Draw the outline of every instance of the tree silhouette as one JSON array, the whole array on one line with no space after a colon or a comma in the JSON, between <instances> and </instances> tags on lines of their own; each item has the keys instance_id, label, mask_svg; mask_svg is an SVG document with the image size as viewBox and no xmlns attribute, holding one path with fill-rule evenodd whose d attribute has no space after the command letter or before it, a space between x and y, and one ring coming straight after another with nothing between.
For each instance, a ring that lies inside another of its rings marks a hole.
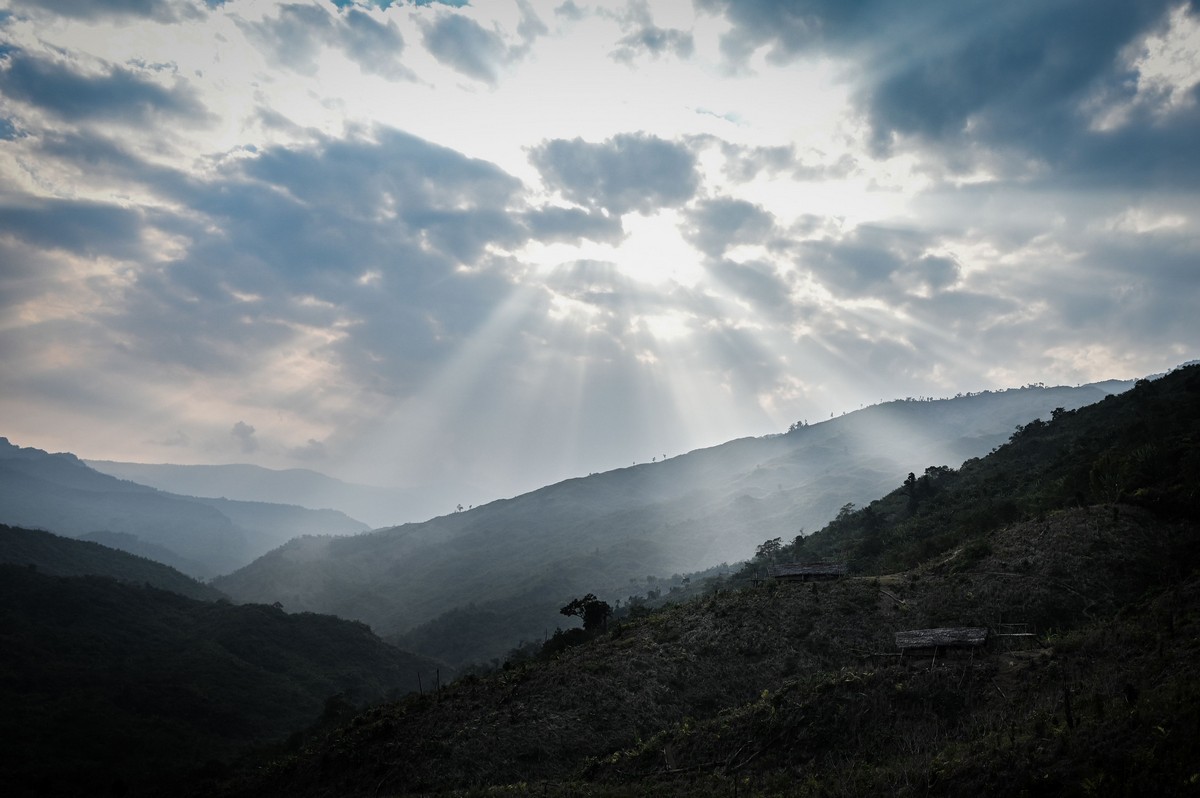
<instances>
[{"instance_id":1,"label":"tree silhouette","mask_svg":"<svg viewBox=\"0 0 1200 798\"><path fill-rule=\"evenodd\" d=\"M573 616L580 617L583 621L583 630L592 631L603 628L612 613L612 608L608 603L598 599L594 594L590 593L581 598L576 598L560 609L560 613L566 616Z\"/></svg>"}]
</instances>

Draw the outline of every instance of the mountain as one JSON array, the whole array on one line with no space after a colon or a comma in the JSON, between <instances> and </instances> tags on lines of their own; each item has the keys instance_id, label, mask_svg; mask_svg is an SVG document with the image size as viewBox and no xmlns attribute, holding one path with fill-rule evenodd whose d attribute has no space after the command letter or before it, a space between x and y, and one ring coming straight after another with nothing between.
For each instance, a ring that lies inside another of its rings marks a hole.
<instances>
[{"instance_id":1,"label":"mountain","mask_svg":"<svg viewBox=\"0 0 1200 798\"><path fill-rule=\"evenodd\" d=\"M611 623L573 647L556 638L532 659L514 658L490 675L460 679L436 698L415 697L366 711L289 758L260 763L222 784L225 796L509 795L816 796L894 795L1195 795L1200 702L1200 370L1193 366L1076 412L1063 409L1047 422L1025 425L992 454L911 481L839 518L781 555L844 555L852 565L849 576L832 582L755 584L737 577L714 580L703 597ZM897 632L977 627L990 631L984 647L900 653ZM745 571L753 574L766 564L766 555Z\"/></svg>"},{"instance_id":2,"label":"mountain","mask_svg":"<svg viewBox=\"0 0 1200 798\"><path fill-rule=\"evenodd\" d=\"M275 470L247 464L207 465L147 464L85 459L86 464L100 472L180 495L293 505L316 510L330 508L365 522L373 527L391 526L402 522L424 520L444 513L461 499L462 487L450 488L433 485L407 489L378 487L345 482L308 469Z\"/></svg>"},{"instance_id":3,"label":"mountain","mask_svg":"<svg viewBox=\"0 0 1200 798\"><path fill-rule=\"evenodd\" d=\"M896 401L778 435L743 439L669 459L572 480L467 511L345 539L314 537L297 539L213 584L241 601L281 602L290 609L328 612L365 621L384 636L395 635L403 647L458 664L500 657L520 640L542 639L563 620L557 611L570 596L590 591L612 600L640 591L647 576L695 571L723 561L739 560L766 538L790 539L826 523L848 502L861 503L898 484L906 473L982 455L1006 440L1016 425L1099 401L1110 394L1096 387L1030 387L931 401Z\"/></svg>"},{"instance_id":4,"label":"mountain","mask_svg":"<svg viewBox=\"0 0 1200 798\"><path fill-rule=\"evenodd\" d=\"M0 565L0 739L5 755L5 795L115 795L144 792L180 772L202 768L210 774L248 746L279 742L324 718L328 721L351 709L417 690L421 673L427 686L444 666L401 652L378 639L364 624L313 614L290 615L275 607L199 601L146 585L133 585L98 576L55 577L25 566Z\"/></svg>"},{"instance_id":5,"label":"mountain","mask_svg":"<svg viewBox=\"0 0 1200 798\"><path fill-rule=\"evenodd\" d=\"M120 582L140 585L144 584L199 600L216 600L227 598L219 591L151 558L139 556L96 542L71 539L43 531L22 529L0 524L0 563L34 568L39 573L54 576L71 576L92 575L109 577Z\"/></svg>"},{"instance_id":6,"label":"mountain","mask_svg":"<svg viewBox=\"0 0 1200 798\"><path fill-rule=\"evenodd\" d=\"M0 437L0 523L43 529L74 537L97 535L104 543L136 553L163 558L163 562L196 577L205 578L236 569L295 536L316 533L349 534L366 530L363 524L332 510L317 511L273 505L253 504L177 496L97 472L69 453L51 454L37 449L19 447Z\"/></svg>"}]
</instances>

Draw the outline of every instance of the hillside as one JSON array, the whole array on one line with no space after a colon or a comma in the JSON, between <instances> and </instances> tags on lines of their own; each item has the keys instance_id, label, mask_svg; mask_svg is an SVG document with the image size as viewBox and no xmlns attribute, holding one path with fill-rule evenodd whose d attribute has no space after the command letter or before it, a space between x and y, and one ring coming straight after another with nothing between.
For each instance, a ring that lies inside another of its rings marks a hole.
<instances>
[{"instance_id":1,"label":"hillside","mask_svg":"<svg viewBox=\"0 0 1200 798\"><path fill-rule=\"evenodd\" d=\"M806 545L857 553L865 541L852 525L894 507L905 519L887 517L851 576L832 583L746 587L731 579L706 597L611 625L589 642L506 667L490 676L460 680L437 697L414 698L370 710L293 756L226 780L224 794L320 796L398 795L761 795L842 796L894 794L1193 795L1200 780L1195 758L1200 717L1200 368L1192 367L1075 413L1062 412L943 482L934 500L909 510L907 486L819 531ZM898 658L895 632L934 627L1000 627L1005 623L1029 625L1034 638L994 638L978 651ZM977 479L1005 481L1004 502L956 527L950 546L922 554L918 544L945 532L943 510L978 505ZM912 561L902 571L885 573L894 563Z\"/></svg>"},{"instance_id":2,"label":"hillside","mask_svg":"<svg viewBox=\"0 0 1200 798\"><path fill-rule=\"evenodd\" d=\"M442 514L453 508L463 492L475 493L468 485L455 487L431 485L405 489L389 488L345 482L308 469L275 470L247 464L203 465L149 464L85 459L86 464L100 472L181 495L292 505L313 509L334 509L377 528L409 521L420 521Z\"/></svg>"},{"instance_id":3,"label":"hillside","mask_svg":"<svg viewBox=\"0 0 1200 798\"><path fill-rule=\"evenodd\" d=\"M124 584L102 577L54 577L23 566L0 565L0 721L0 743L5 753L5 795L121 794L126 788L138 792L181 771L206 766L210 773L247 746L280 741L323 717L418 689L418 673L431 685L439 665L387 646L361 624L313 614L289 615L274 607L198 601L156 588Z\"/></svg>"},{"instance_id":4,"label":"hillside","mask_svg":"<svg viewBox=\"0 0 1200 798\"><path fill-rule=\"evenodd\" d=\"M151 556L194 577L207 578L233 570L300 534L351 534L365 530L366 526L338 512L177 496L97 472L69 453L51 454L37 449L19 447L0 437L0 522L27 528L38 528L73 537L95 536L102 542L143 556Z\"/></svg>"},{"instance_id":5,"label":"hillside","mask_svg":"<svg viewBox=\"0 0 1200 798\"><path fill-rule=\"evenodd\" d=\"M743 439L669 459L567 481L513 498L432 520L345 539L318 537L298 539L214 584L239 600L282 603L290 609L327 612L365 621L384 636L399 635L403 647L460 664L499 657L520 640L541 639L562 621L556 609L572 595L590 590L611 600L639 592L647 576L689 572L746 557L758 542L777 535L791 541L802 529L815 530L833 518L844 503L868 501L897 484L907 472L934 464L957 464L1003 443L1016 425L1049 415L1055 407L1075 408L1104 399L1102 389L1029 387L934 401L896 401L769 437Z\"/></svg>"},{"instance_id":6,"label":"hillside","mask_svg":"<svg viewBox=\"0 0 1200 798\"><path fill-rule=\"evenodd\" d=\"M37 572L52 576L76 576L91 575L108 577L117 581L137 585L147 585L195 599L212 601L225 598L224 594L208 585L197 581L162 563L96 542L71 539L43 531L29 530L0 525L0 563L34 568Z\"/></svg>"}]
</instances>

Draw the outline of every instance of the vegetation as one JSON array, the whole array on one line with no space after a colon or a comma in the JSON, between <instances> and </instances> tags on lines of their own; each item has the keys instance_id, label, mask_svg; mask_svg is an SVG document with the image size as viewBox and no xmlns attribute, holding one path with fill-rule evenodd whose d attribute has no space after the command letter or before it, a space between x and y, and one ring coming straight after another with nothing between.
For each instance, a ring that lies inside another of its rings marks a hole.
<instances>
[{"instance_id":1,"label":"vegetation","mask_svg":"<svg viewBox=\"0 0 1200 798\"><path fill-rule=\"evenodd\" d=\"M227 598L220 591L193 579L166 565L94 542L76 540L41 531L22 529L0 524L0 563L32 567L40 573L56 576L98 575L110 577L118 581L139 585L144 584L199 600L215 600Z\"/></svg>"},{"instance_id":2,"label":"vegetation","mask_svg":"<svg viewBox=\"0 0 1200 798\"><path fill-rule=\"evenodd\" d=\"M6 795L119 794L126 790L145 792L164 780L170 785L180 770L203 769L189 781L219 775L226 761L248 746L282 741L314 722L417 689L420 673L432 685L439 665L384 645L364 624L311 614L290 615L276 607L199 601L146 585L132 585L97 576L54 577L33 566L0 565L0 734L5 760Z\"/></svg>"},{"instance_id":3,"label":"vegetation","mask_svg":"<svg viewBox=\"0 0 1200 798\"><path fill-rule=\"evenodd\" d=\"M227 795L766 795L845 796L871 794L1192 795L1200 781L1194 746L1200 732L1200 539L1196 519L1200 369L1192 366L1093 407L1026 426L994 453L957 471L935 468L861 510L849 506L818 534L759 554L851 557L858 574L832 583L747 586L731 578L719 592L610 624L590 642L516 662L487 677L466 677L435 696L419 696L371 709L267 766L239 771L222 786ZM1006 624L1028 624L1033 638L994 637L987 651L902 661L894 645L895 631L943 626L985 626L1000 632Z\"/></svg>"},{"instance_id":4,"label":"vegetation","mask_svg":"<svg viewBox=\"0 0 1200 798\"><path fill-rule=\"evenodd\" d=\"M215 580L214 585L239 600L272 603L359 619L403 647L459 665L499 660L518 640L545 641L563 620L557 611L567 599L589 591L611 603L630 594L629 580L664 574L693 572L717 562L743 560L765 536L791 542L802 528L817 529L831 520L846 501L868 502L896 484L896 476L930 463L959 463L1004 442L1013 427L1058 406L1078 407L1104 398L1102 389L1088 388L1030 388L927 402L891 402L775 436L739 440L664 460L559 483L528 494L434 519L347 538L312 537L293 541L235 573Z\"/></svg>"},{"instance_id":5,"label":"vegetation","mask_svg":"<svg viewBox=\"0 0 1200 798\"><path fill-rule=\"evenodd\" d=\"M1194 369L1186 369L1169 381L1141 381L1131 393L1073 411L1055 409L1049 422L1038 419L1017 427L1010 440L987 457L969 460L957 471L944 466L928 467L920 478L911 473L900 488L858 510L848 504L822 532L796 541L776 552L781 559L847 559L859 573L884 573L908 569L931 558L965 548L967 556L979 556L988 549L988 535L1001 526L1021 520L1040 519L1060 508L1115 504L1149 509L1164 519L1200 518L1200 401L1185 386Z\"/></svg>"}]
</instances>

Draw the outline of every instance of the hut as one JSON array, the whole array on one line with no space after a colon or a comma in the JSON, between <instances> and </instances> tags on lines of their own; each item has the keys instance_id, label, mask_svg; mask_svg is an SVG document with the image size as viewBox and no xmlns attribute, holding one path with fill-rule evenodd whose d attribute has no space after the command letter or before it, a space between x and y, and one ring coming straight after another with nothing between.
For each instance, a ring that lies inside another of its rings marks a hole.
<instances>
[{"instance_id":1,"label":"hut","mask_svg":"<svg viewBox=\"0 0 1200 798\"><path fill-rule=\"evenodd\" d=\"M779 582L802 582L836 580L846 575L848 566L844 563L832 562L818 562L814 563L791 563L767 566L767 575Z\"/></svg>"},{"instance_id":2,"label":"hut","mask_svg":"<svg viewBox=\"0 0 1200 798\"><path fill-rule=\"evenodd\" d=\"M935 662L939 653L970 651L973 656L975 650L984 646L987 642L989 631L986 627L948 627L895 632L895 641L902 659L906 656L931 656Z\"/></svg>"}]
</instances>

